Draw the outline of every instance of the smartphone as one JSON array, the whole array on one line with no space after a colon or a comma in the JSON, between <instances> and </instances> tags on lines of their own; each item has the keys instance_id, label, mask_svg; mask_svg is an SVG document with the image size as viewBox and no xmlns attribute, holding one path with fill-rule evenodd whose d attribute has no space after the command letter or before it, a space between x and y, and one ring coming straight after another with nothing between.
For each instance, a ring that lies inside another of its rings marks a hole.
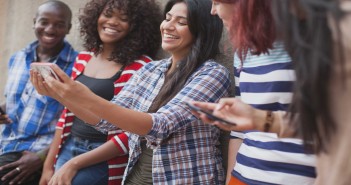
<instances>
[{"instance_id":1,"label":"smartphone","mask_svg":"<svg viewBox=\"0 0 351 185\"><path fill-rule=\"evenodd\" d=\"M36 62L31 64L31 69L39 73L44 79L49 76L51 76L58 80L59 80L59 78L57 74L52 70L51 66L55 64L51 63L40 63Z\"/></svg>"},{"instance_id":2,"label":"smartphone","mask_svg":"<svg viewBox=\"0 0 351 185\"><path fill-rule=\"evenodd\" d=\"M4 110L0 107L0 113L1 115L5 115L6 114Z\"/></svg>"},{"instance_id":3,"label":"smartphone","mask_svg":"<svg viewBox=\"0 0 351 185\"><path fill-rule=\"evenodd\" d=\"M234 125L235 127L236 123L231 122L218 117L212 114L213 113L207 110L202 109L190 103L186 102L185 103L186 105L194 111L200 112L205 114L208 118L215 121L219 121L225 124L230 125Z\"/></svg>"}]
</instances>

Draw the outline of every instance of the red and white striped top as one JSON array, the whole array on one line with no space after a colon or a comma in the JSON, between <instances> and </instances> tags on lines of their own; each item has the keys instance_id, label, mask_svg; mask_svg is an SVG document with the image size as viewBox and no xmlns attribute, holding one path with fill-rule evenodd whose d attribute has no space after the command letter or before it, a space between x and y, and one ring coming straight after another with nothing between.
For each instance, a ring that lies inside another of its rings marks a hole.
<instances>
[{"instance_id":1,"label":"red and white striped top","mask_svg":"<svg viewBox=\"0 0 351 185\"><path fill-rule=\"evenodd\" d=\"M128 162L128 149L129 151L128 142L128 136L122 129L116 129L108 132L108 136L105 140L112 140L116 146L123 155L119 156L108 161L109 171L109 185L115 184L121 184L125 168ZM125 67L119 79L114 82L114 95L118 94L124 86L125 84L135 73L138 70L146 64L153 60L148 57L144 55L137 60ZM57 124L56 129L62 129L61 142L60 142L58 154L56 156L56 160L65 141L70 134L71 133L71 129L75 115L66 108L65 107ZM90 60L94 54L91 52L80 52L73 67L71 78L74 80L84 71L86 65Z\"/></svg>"}]
</instances>

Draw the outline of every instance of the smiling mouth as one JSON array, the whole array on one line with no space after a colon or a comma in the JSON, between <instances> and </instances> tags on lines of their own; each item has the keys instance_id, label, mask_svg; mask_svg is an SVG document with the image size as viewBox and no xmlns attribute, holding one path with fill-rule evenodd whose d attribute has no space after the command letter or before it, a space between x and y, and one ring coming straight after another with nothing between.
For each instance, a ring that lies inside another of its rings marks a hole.
<instances>
[{"instance_id":1,"label":"smiling mouth","mask_svg":"<svg viewBox=\"0 0 351 185\"><path fill-rule=\"evenodd\" d=\"M177 37L177 36L165 33L163 35L164 38L169 39L179 39L179 37Z\"/></svg>"},{"instance_id":2,"label":"smiling mouth","mask_svg":"<svg viewBox=\"0 0 351 185\"><path fill-rule=\"evenodd\" d=\"M114 34L121 32L115 29L105 27L105 28L102 29L107 33Z\"/></svg>"},{"instance_id":3,"label":"smiling mouth","mask_svg":"<svg viewBox=\"0 0 351 185\"><path fill-rule=\"evenodd\" d=\"M53 41L57 38L53 36L44 36L42 37L44 41L52 42Z\"/></svg>"}]
</instances>

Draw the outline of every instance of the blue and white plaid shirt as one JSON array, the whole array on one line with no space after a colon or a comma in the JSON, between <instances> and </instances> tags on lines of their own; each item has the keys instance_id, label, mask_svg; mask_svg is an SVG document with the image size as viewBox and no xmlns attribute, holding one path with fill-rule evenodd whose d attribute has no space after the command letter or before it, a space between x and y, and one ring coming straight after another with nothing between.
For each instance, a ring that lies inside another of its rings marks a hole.
<instances>
[{"instance_id":1,"label":"blue and white plaid shirt","mask_svg":"<svg viewBox=\"0 0 351 185\"><path fill-rule=\"evenodd\" d=\"M228 70L224 67L212 61L208 61L191 75L182 90L169 102L155 113L150 113L153 120L153 125L151 131L145 136L147 140L147 146L153 149L152 176L153 180L153 184L223 184L225 179L223 170L221 152L219 148L219 143L220 129L203 123L194 116L184 102L195 100L197 101L216 102L221 98L229 95L230 85L230 79ZM141 69L127 83L122 90L112 101L121 106L146 113L163 85L165 79L165 75L170 66L171 62L168 58L160 61L156 61L148 64ZM131 172L131 170L138 160L141 153L140 141L141 137L131 133L129 140L130 154L128 166L125 172L125 176ZM103 130L109 129L114 126L102 120L96 127Z\"/></svg>"},{"instance_id":2,"label":"blue and white plaid shirt","mask_svg":"<svg viewBox=\"0 0 351 185\"><path fill-rule=\"evenodd\" d=\"M63 106L53 99L49 97L39 95L30 82L30 64L36 59L36 49L38 45L37 40L20 51L14 54L9 61L8 76L7 84L5 88L6 106L6 111L13 123L0 126L1 133L0 144L0 154L12 152L20 152L26 150L34 152L41 150L49 146L51 143L55 129L56 123L63 108ZM71 74L73 64L76 57L77 53L67 41L65 45L56 60L55 63L69 75Z\"/></svg>"}]
</instances>

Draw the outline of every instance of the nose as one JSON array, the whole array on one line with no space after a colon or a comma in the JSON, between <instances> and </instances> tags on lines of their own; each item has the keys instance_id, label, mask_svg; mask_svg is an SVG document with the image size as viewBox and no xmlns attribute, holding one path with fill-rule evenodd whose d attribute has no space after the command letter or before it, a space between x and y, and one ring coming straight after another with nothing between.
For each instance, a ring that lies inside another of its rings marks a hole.
<instances>
[{"instance_id":1,"label":"nose","mask_svg":"<svg viewBox=\"0 0 351 185\"><path fill-rule=\"evenodd\" d=\"M163 29L172 30L175 28L174 25L174 21L170 20L171 21L165 21L164 20Z\"/></svg>"},{"instance_id":2,"label":"nose","mask_svg":"<svg viewBox=\"0 0 351 185\"><path fill-rule=\"evenodd\" d=\"M50 33L54 33L55 31L55 25L54 24L50 24L45 27L45 32Z\"/></svg>"},{"instance_id":3,"label":"nose","mask_svg":"<svg viewBox=\"0 0 351 185\"><path fill-rule=\"evenodd\" d=\"M107 23L108 25L113 26L117 26L119 24L119 20L116 18L112 18L108 20Z\"/></svg>"}]
</instances>

